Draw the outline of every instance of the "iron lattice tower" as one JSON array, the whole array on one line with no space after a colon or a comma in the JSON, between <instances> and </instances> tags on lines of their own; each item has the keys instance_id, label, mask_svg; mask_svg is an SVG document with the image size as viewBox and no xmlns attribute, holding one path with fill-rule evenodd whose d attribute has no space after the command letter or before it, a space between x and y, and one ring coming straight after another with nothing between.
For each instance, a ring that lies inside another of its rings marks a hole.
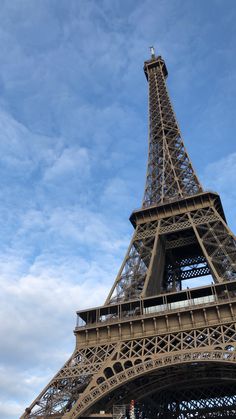
<instances>
[{"instance_id":1,"label":"iron lattice tower","mask_svg":"<svg viewBox=\"0 0 236 419\"><path fill-rule=\"evenodd\" d=\"M152 52L151 59L145 62L144 71L149 84L149 147L146 183L142 207L131 214L130 220L135 230L125 258L104 306L78 312L78 323L75 329L76 347L71 357L21 417L27 419L66 419L110 417L118 419L126 417L126 406L133 398L142 413L142 418L197 418L236 417L236 239L227 225L219 194L203 190L186 151L166 87L167 70L164 60ZM182 289L183 280L200 277L211 274L212 283L201 287Z\"/></svg>"}]
</instances>

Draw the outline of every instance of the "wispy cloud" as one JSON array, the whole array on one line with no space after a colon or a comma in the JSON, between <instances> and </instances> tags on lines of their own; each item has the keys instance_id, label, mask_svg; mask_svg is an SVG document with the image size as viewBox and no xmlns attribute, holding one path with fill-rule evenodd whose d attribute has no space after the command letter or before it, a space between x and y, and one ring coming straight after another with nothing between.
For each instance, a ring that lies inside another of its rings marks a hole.
<instances>
[{"instance_id":1,"label":"wispy cloud","mask_svg":"<svg viewBox=\"0 0 236 419\"><path fill-rule=\"evenodd\" d=\"M235 208L236 192L235 188L236 180L236 151L220 159L213 162L208 165L203 173L203 182L206 188L215 191L220 194L224 207L227 219L228 219L231 226L235 231L236 227L235 216Z\"/></svg>"},{"instance_id":2,"label":"wispy cloud","mask_svg":"<svg viewBox=\"0 0 236 419\"><path fill-rule=\"evenodd\" d=\"M53 181L58 183L63 178L67 178L76 177L79 182L81 178L86 177L89 173L89 168L90 164L88 151L84 148L71 148L69 149L65 148L59 156L55 156L55 159L51 166L46 169L44 173L44 181L49 182Z\"/></svg>"}]
</instances>

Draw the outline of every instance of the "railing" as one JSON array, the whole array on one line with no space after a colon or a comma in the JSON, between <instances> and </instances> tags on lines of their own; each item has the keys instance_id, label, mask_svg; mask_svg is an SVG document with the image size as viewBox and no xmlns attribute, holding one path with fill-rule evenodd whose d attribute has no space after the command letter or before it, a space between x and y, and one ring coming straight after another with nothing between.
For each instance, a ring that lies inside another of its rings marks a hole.
<instances>
[{"instance_id":1,"label":"railing","mask_svg":"<svg viewBox=\"0 0 236 419\"><path fill-rule=\"evenodd\" d=\"M212 284L198 288L193 288L175 292L171 292L154 296L127 301L122 301L118 303L94 308L89 310L85 310L77 312L77 321L76 330L83 328L115 323L134 319L138 319L141 317L157 315L163 313L184 311L196 307L207 307L208 305L221 304L236 301L236 280L216 284Z\"/></svg>"},{"instance_id":2,"label":"railing","mask_svg":"<svg viewBox=\"0 0 236 419\"><path fill-rule=\"evenodd\" d=\"M144 314L151 314L160 312L165 311L169 311L184 308L189 308L190 306L203 305L216 302L216 299L214 295L208 295L210 296L201 297L188 300L179 301L167 304L163 304L158 306L155 306L144 308Z\"/></svg>"},{"instance_id":3,"label":"railing","mask_svg":"<svg viewBox=\"0 0 236 419\"><path fill-rule=\"evenodd\" d=\"M224 302L226 299L222 297L223 298L217 298L214 294L206 296L179 301L163 304L155 305L147 307L141 305L141 307L135 307L137 308L125 311L120 311L120 313L113 313L97 316L97 320L85 322L83 319L78 316L77 318L78 322L77 321L76 329L86 328L90 326L110 324L114 323L118 321L122 321L138 318L141 316L148 316L163 313L167 313L173 311L178 311L196 307L199 306L212 305L212 304ZM233 299L226 297L229 301Z\"/></svg>"}]
</instances>

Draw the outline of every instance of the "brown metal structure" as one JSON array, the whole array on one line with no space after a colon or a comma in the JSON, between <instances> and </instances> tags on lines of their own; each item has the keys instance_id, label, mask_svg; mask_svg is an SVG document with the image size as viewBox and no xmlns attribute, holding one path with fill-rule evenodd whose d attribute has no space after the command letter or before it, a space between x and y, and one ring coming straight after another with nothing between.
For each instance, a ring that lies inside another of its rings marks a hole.
<instances>
[{"instance_id":1,"label":"brown metal structure","mask_svg":"<svg viewBox=\"0 0 236 419\"><path fill-rule=\"evenodd\" d=\"M196 418L236 417L236 239L227 224L219 195L203 190L186 151L166 87L167 68L161 56L156 57L152 49L151 59L145 62L144 69L149 85L149 147L146 183L142 207L132 213L130 219L135 231L123 263L104 306L78 312L78 323L75 329L76 347L71 357L21 417L25 419L66 419L112 417L118 419L125 418L125 407L133 398L140 407L144 418ZM211 275L212 284L200 287L183 289L183 280Z\"/></svg>"}]
</instances>

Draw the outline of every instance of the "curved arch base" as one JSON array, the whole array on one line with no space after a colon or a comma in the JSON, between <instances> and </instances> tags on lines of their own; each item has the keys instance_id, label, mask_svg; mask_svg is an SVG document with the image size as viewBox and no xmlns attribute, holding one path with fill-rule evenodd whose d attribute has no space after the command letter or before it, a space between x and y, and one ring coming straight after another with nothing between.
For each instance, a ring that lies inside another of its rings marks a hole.
<instances>
[{"instance_id":1,"label":"curved arch base","mask_svg":"<svg viewBox=\"0 0 236 419\"><path fill-rule=\"evenodd\" d=\"M180 419L198 417L236 417L236 366L211 363L206 362L192 365L186 364L175 366L171 366L140 377L130 382L113 392L96 404L90 413L101 410L105 407L111 411L114 404L120 404L128 406L131 400L135 399L136 410L140 419L169 418L176 418Z\"/></svg>"},{"instance_id":2,"label":"curved arch base","mask_svg":"<svg viewBox=\"0 0 236 419\"><path fill-rule=\"evenodd\" d=\"M70 412L63 415L63 419L76 419L80 417L84 417L89 414L92 410L98 406L104 406L108 407L109 403L114 404L117 398L120 400L124 398L122 394L122 390L127 389L127 385L132 387L132 383L136 383L140 377L153 377L157 372L157 376L160 376L159 372L163 372L165 376L169 367L177 367L188 366L199 373L199 365L204 364L212 367L207 369L212 370L212 377L214 378L214 365L219 365L218 371L221 371L219 381L224 378L225 367L231 365L235 377L236 365L236 352L228 350L199 350L197 351L188 351L170 354L163 356L156 356L136 365L132 365L128 368L114 375L109 378L105 378L104 373L99 376L97 380L97 385L91 388L89 392L78 400L74 407ZM132 398L137 398L137 390L135 385L131 394L129 390L127 393ZM178 381L174 380L175 385L178 386ZM161 387L156 387L158 391ZM226 374L229 374L228 369ZM205 377L202 374L202 379ZM233 383L234 378L232 377Z\"/></svg>"}]
</instances>

